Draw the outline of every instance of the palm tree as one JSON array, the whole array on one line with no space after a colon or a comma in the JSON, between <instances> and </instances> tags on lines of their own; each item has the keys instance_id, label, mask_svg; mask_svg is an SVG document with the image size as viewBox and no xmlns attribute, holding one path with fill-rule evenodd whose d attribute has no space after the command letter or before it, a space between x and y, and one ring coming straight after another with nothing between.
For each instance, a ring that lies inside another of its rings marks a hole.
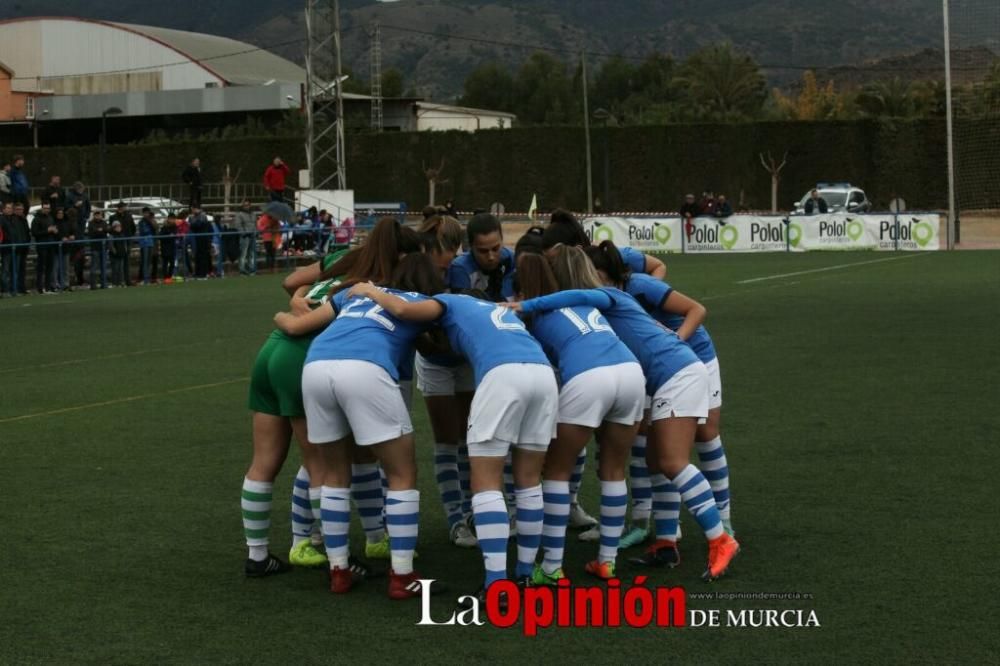
<instances>
[{"instance_id":1,"label":"palm tree","mask_svg":"<svg viewBox=\"0 0 1000 666\"><path fill-rule=\"evenodd\" d=\"M745 120L754 118L759 115L767 94L765 78L756 62L749 56L736 51L727 43L701 49L690 56L682 67L678 83L682 84L693 116L698 119L715 120Z\"/></svg>"},{"instance_id":2,"label":"palm tree","mask_svg":"<svg viewBox=\"0 0 1000 666\"><path fill-rule=\"evenodd\" d=\"M874 82L866 85L858 95L857 102L862 112L869 116L876 117L911 118L916 117L919 111L913 84L904 81L897 76L892 79Z\"/></svg>"}]
</instances>

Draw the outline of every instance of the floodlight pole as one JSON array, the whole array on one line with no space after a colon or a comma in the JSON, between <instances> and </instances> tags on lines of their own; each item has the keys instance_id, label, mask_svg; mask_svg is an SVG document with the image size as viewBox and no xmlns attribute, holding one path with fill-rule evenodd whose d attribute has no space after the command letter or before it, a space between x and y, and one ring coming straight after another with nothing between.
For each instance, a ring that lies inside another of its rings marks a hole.
<instances>
[{"instance_id":1,"label":"floodlight pole","mask_svg":"<svg viewBox=\"0 0 1000 666\"><path fill-rule=\"evenodd\" d=\"M588 82L585 52L582 50L580 55L582 70L583 104L583 113L585 134L586 152L586 167L587 213L593 213L592 161L591 158L591 140L589 116L588 89Z\"/></svg>"},{"instance_id":2,"label":"floodlight pole","mask_svg":"<svg viewBox=\"0 0 1000 666\"><path fill-rule=\"evenodd\" d=\"M342 86L341 39L338 0L307 0L305 16L307 33L306 66L306 116L307 126L306 155L310 181L307 186L316 189L346 189L345 144ZM320 125L318 116L323 116L324 124Z\"/></svg>"},{"instance_id":3,"label":"floodlight pole","mask_svg":"<svg viewBox=\"0 0 1000 666\"><path fill-rule=\"evenodd\" d=\"M955 250L956 238L956 222L957 218L955 188L955 174L953 128L952 78L951 73L950 40L950 21L949 0L943 0L944 57L945 63L946 111L947 157L948 192L947 250Z\"/></svg>"}]
</instances>

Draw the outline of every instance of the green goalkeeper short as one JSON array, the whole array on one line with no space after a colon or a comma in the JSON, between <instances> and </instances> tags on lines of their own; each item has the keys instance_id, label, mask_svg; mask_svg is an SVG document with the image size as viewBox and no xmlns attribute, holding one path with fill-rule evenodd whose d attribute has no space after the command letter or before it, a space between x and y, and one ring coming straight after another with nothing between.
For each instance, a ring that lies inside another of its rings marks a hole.
<instances>
[{"instance_id":1,"label":"green goalkeeper short","mask_svg":"<svg viewBox=\"0 0 1000 666\"><path fill-rule=\"evenodd\" d=\"M302 373L309 346L314 336L291 337L276 329L269 337L258 353L252 371L249 392L249 409L253 411L283 417L305 417L301 385Z\"/></svg>"}]
</instances>

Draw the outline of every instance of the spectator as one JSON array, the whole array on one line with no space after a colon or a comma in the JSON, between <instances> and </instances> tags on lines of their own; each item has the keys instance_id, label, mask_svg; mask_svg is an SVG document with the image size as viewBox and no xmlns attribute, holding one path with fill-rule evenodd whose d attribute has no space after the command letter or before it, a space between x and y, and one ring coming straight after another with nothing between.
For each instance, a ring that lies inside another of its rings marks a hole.
<instances>
[{"instance_id":1,"label":"spectator","mask_svg":"<svg viewBox=\"0 0 1000 666\"><path fill-rule=\"evenodd\" d=\"M713 193L709 191L704 191L702 194L702 198L699 207L699 215L710 217L715 215L716 205L716 201Z\"/></svg>"},{"instance_id":2,"label":"spectator","mask_svg":"<svg viewBox=\"0 0 1000 666\"><path fill-rule=\"evenodd\" d=\"M95 211L87 227L87 236L90 243L90 277L89 281L90 289L94 290L98 288L98 278L99 276L101 289L107 289L107 277L108 261L107 248L108 228L102 211Z\"/></svg>"},{"instance_id":3,"label":"spectator","mask_svg":"<svg viewBox=\"0 0 1000 666\"><path fill-rule=\"evenodd\" d=\"M13 204L9 201L4 202L0 211L0 264L2 264L2 274L0 274L0 291L14 295L15 291L15 275L16 253L13 247L15 233L13 215Z\"/></svg>"},{"instance_id":4,"label":"spectator","mask_svg":"<svg viewBox=\"0 0 1000 666\"><path fill-rule=\"evenodd\" d=\"M113 287L122 287L127 286L125 276L127 269L128 243L127 238L124 233L122 223L118 220L114 220L111 224L110 239L109 243L110 247L110 251L112 274L111 282Z\"/></svg>"},{"instance_id":5,"label":"spectator","mask_svg":"<svg viewBox=\"0 0 1000 666\"><path fill-rule=\"evenodd\" d=\"M43 192L41 200L49 202L52 215L58 209L66 207L67 196L65 190L61 184L61 176L54 175L50 178L50 182Z\"/></svg>"},{"instance_id":6,"label":"spectator","mask_svg":"<svg viewBox=\"0 0 1000 666\"><path fill-rule=\"evenodd\" d=\"M345 246L350 244L354 236L355 230L355 226L353 217L346 217L338 223L335 222L336 225L333 231L334 243L336 245Z\"/></svg>"},{"instance_id":7,"label":"spectator","mask_svg":"<svg viewBox=\"0 0 1000 666\"><path fill-rule=\"evenodd\" d=\"M456 219L458 214L452 200L448 200L445 205L445 214Z\"/></svg>"},{"instance_id":8,"label":"spectator","mask_svg":"<svg viewBox=\"0 0 1000 666\"><path fill-rule=\"evenodd\" d=\"M160 255L162 259L162 272L165 284L172 283L176 262L177 240L176 235L178 231L177 218L174 213L169 213L160 230L159 237Z\"/></svg>"},{"instance_id":9,"label":"spectator","mask_svg":"<svg viewBox=\"0 0 1000 666\"><path fill-rule=\"evenodd\" d=\"M264 186L268 190L271 201L285 201L286 180L290 170L280 157L275 157L272 162L265 171L263 179Z\"/></svg>"},{"instance_id":10,"label":"spectator","mask_svg":"<svg viewBox=\"0 0 1000 666\"><path fill-rule=\"evenodd\" d=\"M4 204L12 201L12 195L11 166L8 162L0 170L0 207Z\"/></svg>"},{"instance_id":11,"label":"spectator","mask_svg":"<svg viewBox=\"0 0 1000 666\"><path fill-rule=\"evenodd\" d=\"M85 266L86 248L85 243L73 241L82 241L86 236L85 220L81 218L77 207L71 207L66 210L67 225L69 233L64 239L64 253L70 256L76 279L76 285L81 288L85 283L84 270Z\"/></svg>"},{"instance_id":12,"label":"spectator","mask_svg":"<svg viewBox=\"0 0 1000 666\"><path fill-rule=\"evenodd\" d=\"M152 262L156 249L155 237L157 232L157 224L154 215L149 207L143 207L138 229L140 256L140 276L142 283L147 285L155 281L155 274L151 273Z\"/></svg>"},{"instance_id":13,"label":"spectator","mask_svg":"<svg viewBox=\"0 0 1000 666\"><path fill-rule=\"evenodd\" d=\"M196 279L207 279L211 266L213 228L206 216L197 206L192 206L188 220L190 234L194 237L195 275Z\"/></svg>"},{"instance_id":14,"label":"spectator","mask_svg":"<svg viewBox=\"0 0 1000 666\"><path fill-rule=\"evenodd\" d=\"M123 277L125 286L133 286L130 274L129 257L134 238L137 232L137 227L132 214L128 210L125 202L119 201L116 206L116 212L111 216L109 221L112 226L115 222L119 222L122 226L122 235L126 250L124 257L124 268Z\"/></svg>"},{"instance_id":15,"label":"spectator","mask_svg":"<svg viewBox=\"0 0 1000 666\"><path fill-rule=\"evenodd\" d=\"M826 214L828 211L828 203L819 194L818 189L813 189L809 198L806 202L804 208L805 215L822 214Z\"/></svg>"},{"instance_id":16,"label":"spectator","mask_svg":"<svg viewBox=\"0 0 1000 666\"><path fill-rule=\"evenodd\" d=\"M208 222L211 230L211 249L210 274L215 277L222 277L220 268L223 260L222 233L221 226L214 218Z\"/></svg>"},{"instance_id":17,"label":"spectator","mask_svg":"<svg viewBox=\"0 0 1000 666\"><path fill-rule=\"evenodd\" d=\"M200 159L196 157L191 162L189 166L185 168L182 174L182 181L189 186L190 194L189 201L189 205L192 209L201 206L202 190L203 181L200 166Z\"/></svg>"},{"instance_id":18,"label":"spectator","mask_svg":"<svg viewBox=\"0 0 1000 666\"><path fill-rule=\"evenodd\" d=\"M77 218L79 224L85 224L90 219L91 213L91 202L87 194L85 185L81 182L77 180L67 194L67 206L76 209L78 212ZM77 236L82 239L83 233Z\"/></svg>"},{"instance_id":19,"label":"spectator","mask_svg":"<svg viewBox=\"0 0 1000 666\"><path fill-rule=\"evenodd\" d=\"M255 235L256 227L249 200L244 200L241 204L240 210L236 212L234 223L235 228L239 233L239 272L244 275L253 275L256 271Z\"/></svg>"},{"instance_id":20,"label":"spectator","mask_svg":"<svg viewBox=\"0 0 1000 666\"><path fill-rule=\"evenodd\" d=\"M34 240L36 253L35 270L36 279L35 288L39 294L55 292L55 266L54 255L57 251L55 245L49 243L57 239L55 233L55 222L51 214L51 207L49 201L43 198L40 209L35 215L31 224L30 233Z\"/></svg>"},{"instance_id":21,"label":"spectator","mask_svg":"<svg viewBox=\"0 0 1000 666\"><path fill-rule=\"evenodd\" d=\"M13 168L10 175L11 181L11 189L12 201L16 203L20 202L26 211L29 207L29 198L30 186L26 175L23 170L24 166L24 157L18 154L14 159Z\"/></svg>"},{"instance_id":22,"label":"spectator","mask_svg":"<svg viewBox=\"0 0 1000 666\"><path fill-rule=\"evenodd\" d=\"M280 236L280 223L265 212L258 219L256 224L266 255L266 261L265 266L273 272L275 267L276 249Z\"/></svg>"},{"instance_id":23,"label":"spectator","mask_svg":"<svg viewBox=\"0 0 1000 666\"><path fill-rule=\"evenodd\" d=\"M685 230L689 240L694 232L693 220L700 215L700 208L695 200L695 196L693 193L685 194L685 202L681 205L679 213L685 226Z\"/></svg>"},{"instance_id":24,"label":"spectator","mask_svg":"<svg viewBox=\"0 0 1000 666\"><path fill-rule=\"evenodd\" d=\"M56 263L55 272L55 283L58 290L71 291L68 271L70 256L75 248L66 243L75 239L75 218L71 221L66 208L58 208L52 213L56 232L54 240L60 241L61 245L52 245Z\"/></svg>"},{"instance_id":25,"label":"spectator","mask_svg":"<svg viewBox=\"0 0 1000 666\"><path fill-rule=\"evenodd\" d=\"M185 269L185 277L190 277L193 272L193 267L191 261L191 251L192 240L189 235L190 229L190 225L186 216L183 216L176 219L175 239L177 246L183 260Z\"/></svg>"},{"instance_id":26,"label":"spectator","mask_svg":"<svg viewBox=\"0 0 1000 666\"><path fill-rule=\"evenodd\" d=\"M734 213L731 205L724 194L719 194L717 200L714 216L721 221L729 217Z\"/></svg>"},{"instance_id":27,"label":"spectator","mask_svg":"<svg viewBox=\"0 0 1000 666\"><path fill-rule=\"evenodd\" d=\"M13 214L14 242L19 245L15 253L17 261L17 283L18 291L22 294L27 294L26 271L31 239L31 232L25 214L27 208L24 204L14 201Z\"/></svg>"}]
</instances>

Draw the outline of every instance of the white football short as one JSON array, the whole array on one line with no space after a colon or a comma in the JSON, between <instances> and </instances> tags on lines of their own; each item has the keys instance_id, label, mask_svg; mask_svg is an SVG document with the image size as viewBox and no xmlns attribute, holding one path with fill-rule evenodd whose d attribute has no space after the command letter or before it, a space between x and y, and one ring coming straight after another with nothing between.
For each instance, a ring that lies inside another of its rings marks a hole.
<instances>
[{"instance_id":1,"label":"white football short","mask_svg":"<svg viewBox=\"0 0 1000 666\"><path fill-rule=\"evenodd\" d=\"M470 393L475 390L475 384L473 371L468 363L463 363L457 366L450 366L440 365L430 362L419 353L416 353L414 363L417 387L425 397L438 396L452 396L458 393L466 392Z\"/></svg>"},{"instance_id":2,"label":"white football short","mask_svg":"<svg viewBox=\"0 0 1000 666\"><path fill-rule=\"evenodd\" d=\"M645 396L645 379L640 365L634 361L615 365L593 368L574 377L562 387L559 396L559 407L558 422L595 428L605 421L631 426L642 420Z\"/></svg>"},{"instance_id":3,"label":"white football short","mask_svg":"<svg viewBox=\"0 0 1000 666\"><path fill-rule=\"evenodd\" d=\"M709 376L704 364L699 361L680 370L655 392L651 402L650 422L673 417L696 417L701 424L706 421L709 409Z\"/></svg>"},{"instance_id":4,"label":"white football short","mask_svg":"<svg viewBox=\"0 0 1000 666\"><path fill-rule=\"evenodd\" d=\"M323 360L305 364L302 379L303 399L306 415L309 438L315 444L336 442L352 434L357 445L366 446L391 440L412 432L412 424L398 384L383 368L370 362L357 360Z\"/></svg>"},{"instance_id":5,"label":"white football short","mask_svg":"<svg viewBox=\"0 0 1000 666\"><path fill-rule=\"evenodd\" d=\"M709 408L714 409L721 408L722 404L722 387L720 365L717 357L704 364L708 373L709 381Z\"/></svg>"},{"instance_id":6,"label":"white football short","mask_svg":"<svg viewBox=\"0 0 1000 666\"><path fill-rule=\"evenodd\" d=\"M405 405L408 411L412 408L413 390L413 380L401 380L399 383L399 389Z\"/></svg>"},{"instance_id":7,"label":"white football short","mask_svg":"<svg viewBox=\"0 0 1000 666\"><path fill-rule=\"evenodd\" d=\"M471 406L466 439L471 457L505 457L511 445L534 451L546 451L551 440L555 438L559 400L558 388L552 368L543 364L511 363L498 366L488 372L477 387Z\"/></svg>"}]
</instances>

